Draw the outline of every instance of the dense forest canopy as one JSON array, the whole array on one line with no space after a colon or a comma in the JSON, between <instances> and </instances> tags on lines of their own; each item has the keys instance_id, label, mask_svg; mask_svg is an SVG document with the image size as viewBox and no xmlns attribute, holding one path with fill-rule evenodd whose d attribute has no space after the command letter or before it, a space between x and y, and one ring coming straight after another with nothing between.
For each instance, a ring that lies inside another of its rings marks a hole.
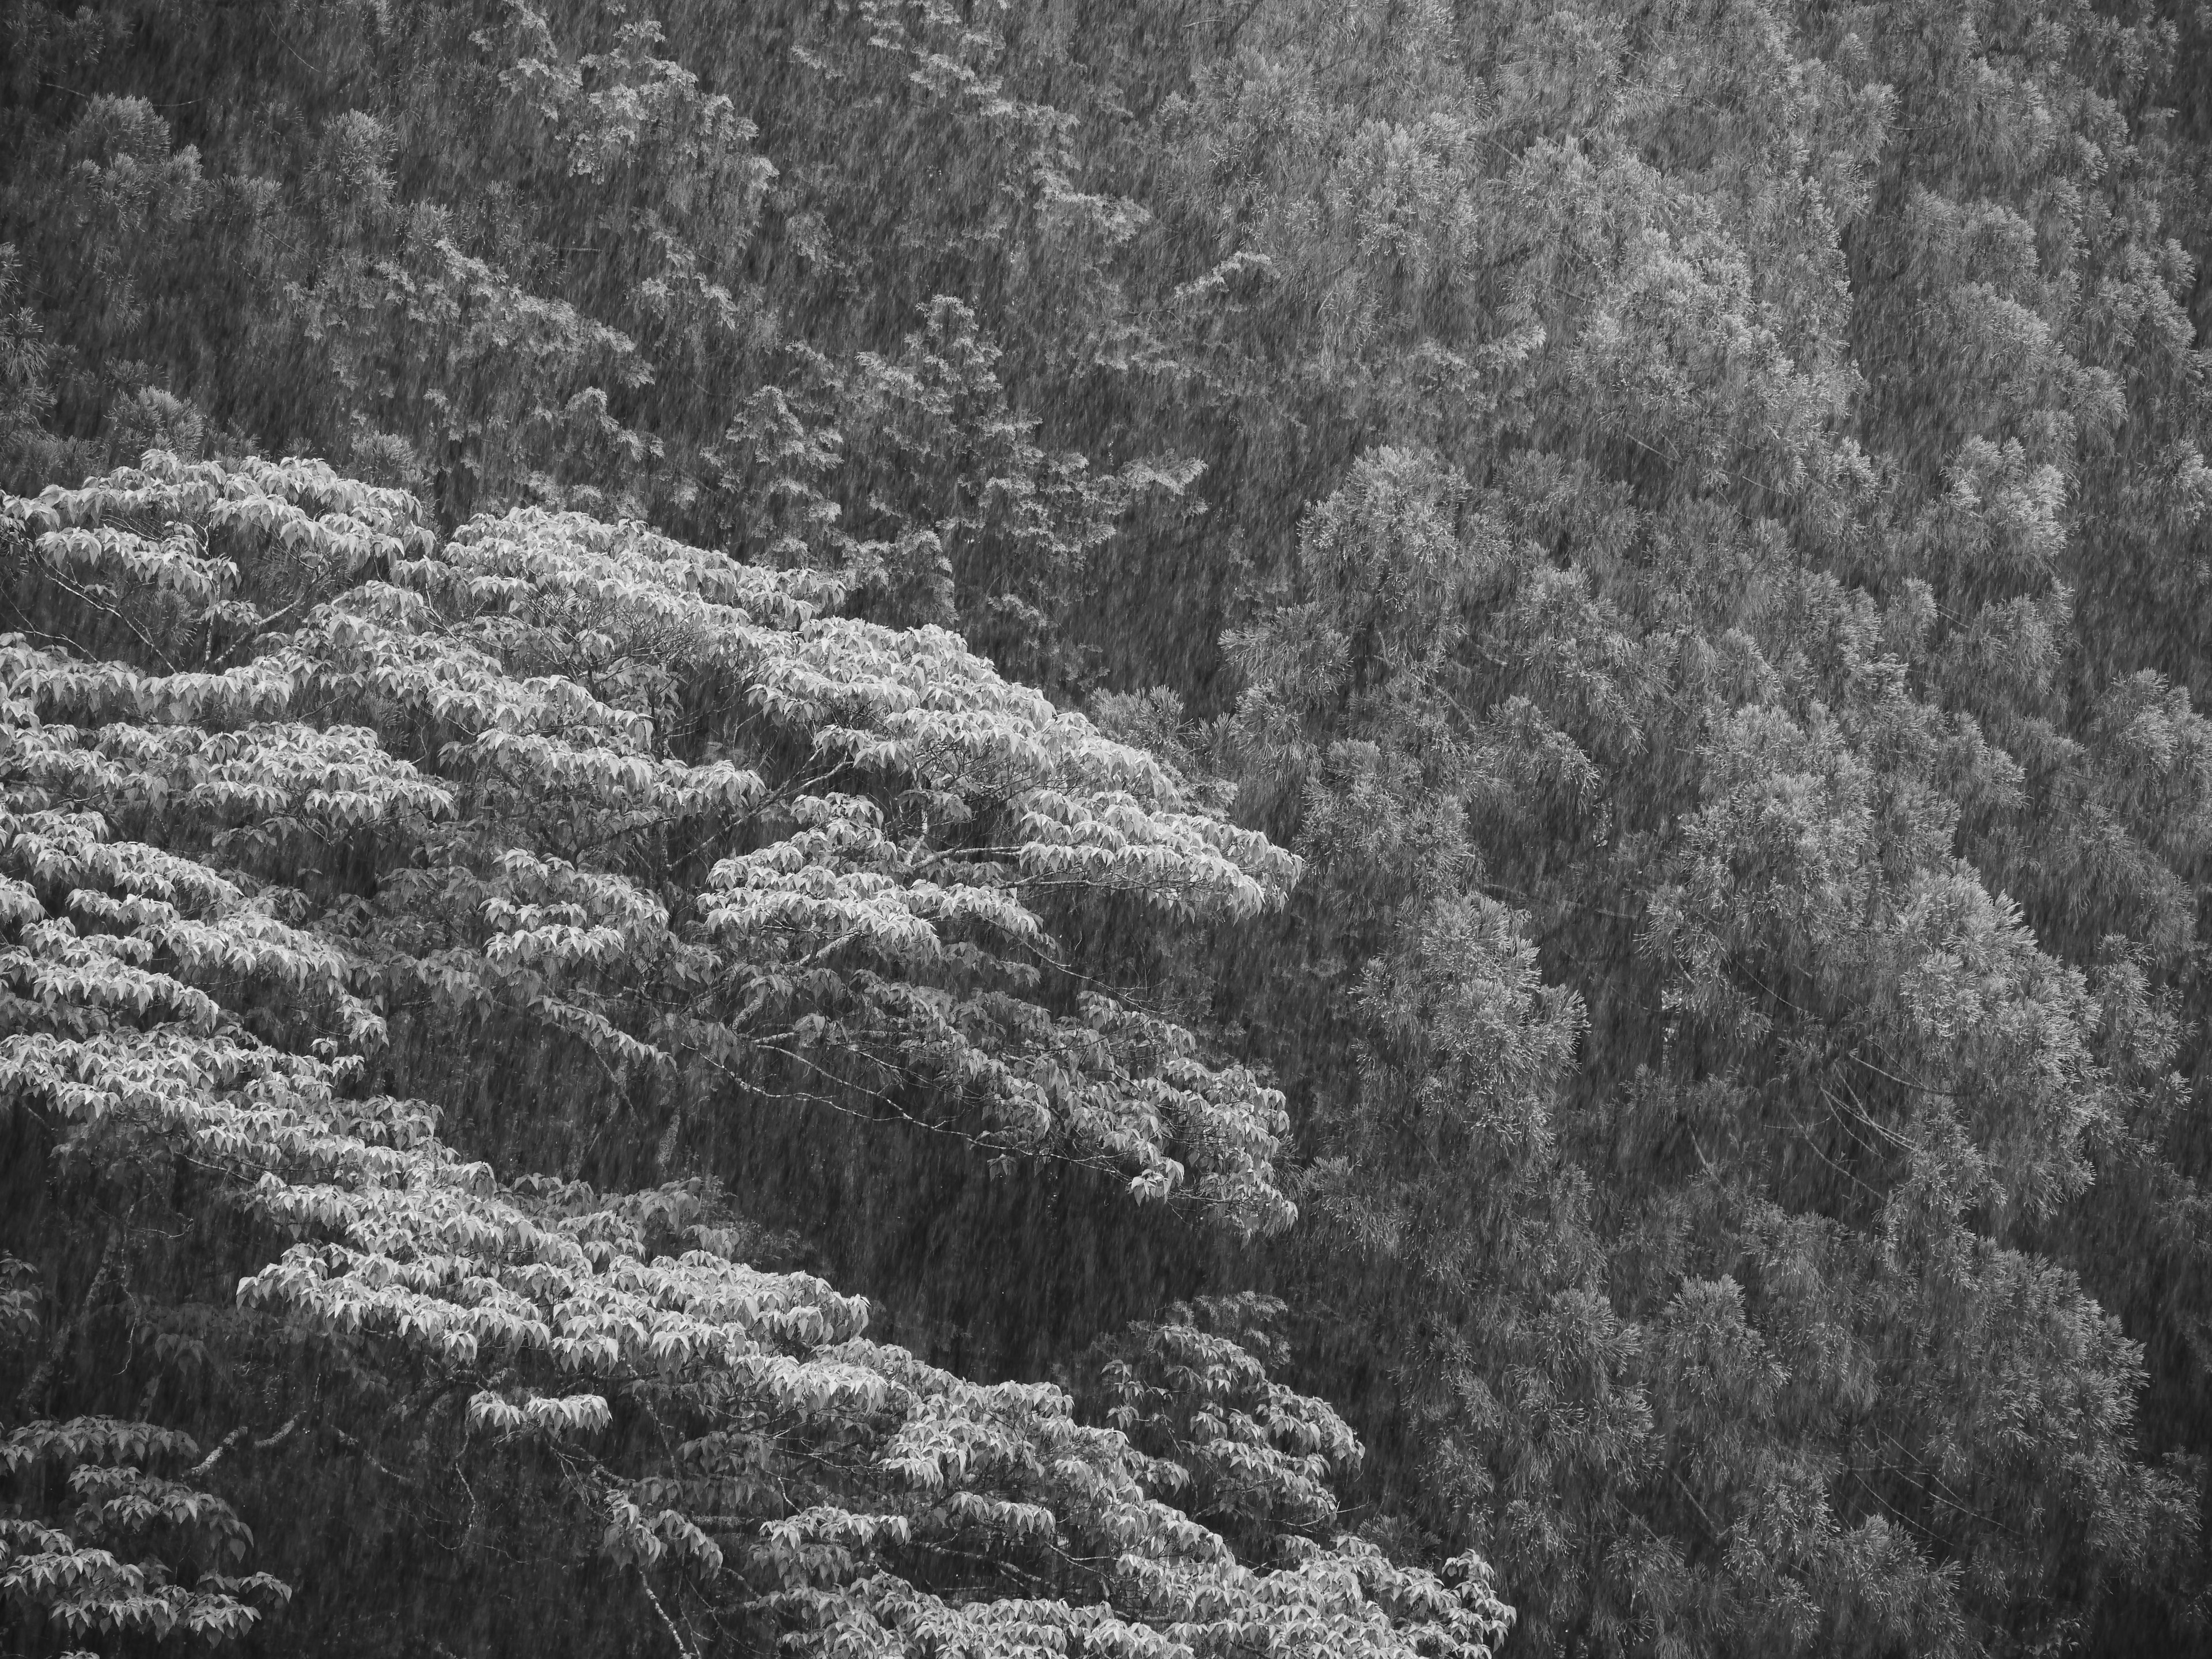
<instances>
[{"instance_id":1,"label":"dense forest canopy","mask_svg":"<svg viewBox=\"0 0 2212 1659\"><path fill-rule=\"evenodd\" d=\"M1622 0L13 0L0 35L0 1652L516 1655L1717 1659L2212 1652L2212 982L2199 939L2212 826L2212 24L2178 3Z\"/></svg>"}]
</instances>

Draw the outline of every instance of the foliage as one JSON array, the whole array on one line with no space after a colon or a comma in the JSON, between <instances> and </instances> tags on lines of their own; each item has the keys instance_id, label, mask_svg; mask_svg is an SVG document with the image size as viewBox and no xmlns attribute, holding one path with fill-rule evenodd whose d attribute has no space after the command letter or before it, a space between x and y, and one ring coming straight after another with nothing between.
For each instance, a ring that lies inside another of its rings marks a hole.
<instances>
[{"instance_id":1,"label":"foliage","mask_svg":"<svg viewBox=\"0 0 2212 1659\"><path fill-rule=\"evenodd\" d=\"M705 1110L732 1091L866 1099L994 1150L1119 1168L1137 1198L1189 1200L1248 1231L1289 1219L1273 1176L1280 1099L1237 1067L1209 1065L1182 1027L1097 991L1059 1013L1039 998L1068 971L1037 908L1071 888L1147 905L1164 918L1252 914L1279 902L1294 861L1190 803L1174 773L999 677L940 629L900 633L834 617L835 579L739 565L637 529L527 508L436 541L409 499L301 462L230 468L150 453L144 467L2 503L16 538L15 602L55 643L9 642L8 1094L51 1129L55 1162L88 1164L112 1251L138 1249L159 1213L227 1206L276 1253L237 1281L240 1310L343 1351L350 1364L465 1401L454 1455L548 1461L568 1517L590 1516L688 1652L703 1625L780 1627L804 1649L1017 1650L1049 1630L1087 1652L1212 1653L1259 1635L1283 1650L1485 1655L1506 1620L1471 1559L1442 1580L1355 1542L1311 1542L1257 1570L1168 1501L1187 1477L1111 1428L1082 1426L1051 1384L972 1383L864 1337L868 1307L811 1275L748 1267L727 1204L696 1180L619 1194L548 1176L506 1182L440 1138L440 1101L374 1089L453 1079L393 1058L398 1024L466 1044L501 1029L631 1088ZM223 1500L121 1462L194 1452L173 1431L84 1418L18 1430L9 1468L72 1459L78 1534L15 1522L7 1585L62 1628L241 1634L253 1618L209 1557L185 1589L91 1546L112 1531L164 1523L243 1546L250 1535ZM1304 1522L1334 1513L1314 1487Z\"/></svg>"},{"instance_id":2,"label":"foliage","mask_svg":"<svg viewBox=\"0 0 2212 1659\"><path fill-rule=\"evenodd\" d=\"M33 1421L12 1432L3 1452L9 1474L19 1482L35 1486L47 1467L66 1469L66 1490L77 1506L59 1528L17 1513L0 1521L0 1591L31 1612L33 1630L41 1623L76 1641L126 1634L200 1636L216 1643L241 1636L257 1623L260 1609L242 1598L289 1600L289 1588L264 1573L239 1577L222 1571L252 1548L252 1533L222 1500L189 1484L215 1457L196 1462L183 1480L149 1474L137 1465L155 1457L194 1458L198 1449L188 1437L142 1423L79 1417L64 1422ZM132 1564L102 1546L160 1532L185 1540L191 1584L179 1584L159 1559Z\"/></svg>"},{"instance_id":3,"label":"foliage","mask_svg":"<svg viewBox=\"0 0 2212 1659\"><path fill-rule=\"evenodd\" d=\"M216 1585L202 1528L152 1539L145 1593L233 1598L258 1642L374 1652L394 1583L426 1583L405 1628L457 1650L739 1650L775 1635L864 1652L1493 1643L1486 1559L1531 1655L2185 1652L2205 1644L2208 1261L2200 902L2208 872L2206 256L2212 253L2212 33L2169 4L1213 3L763 5L110 1L0 15L0 550L9 567L4 1245L19 1424L141 1423L233 1448L111 1459L231 1505L291 1607ZM102 1550L56 1462L9 1488L19 1518Z\"/></svg>"}]
</instances>

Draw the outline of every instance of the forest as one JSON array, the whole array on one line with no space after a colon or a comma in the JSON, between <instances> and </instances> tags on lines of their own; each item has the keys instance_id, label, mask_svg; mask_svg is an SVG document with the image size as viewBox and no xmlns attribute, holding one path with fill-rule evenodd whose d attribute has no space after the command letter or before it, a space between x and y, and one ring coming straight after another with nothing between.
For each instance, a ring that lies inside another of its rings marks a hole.
<instances>
[{"instance_id":1,"label":"forest","mask_svg":"<svg viewBox=\"0 0 2212 1659\"><path fill-rule=\"evenodd\" d=\"M2149 0L0 0L0 1659L200 1653L345 1659L1954 1659L2212 1654L2212 9Z\"/></svg>"}]
</instances>

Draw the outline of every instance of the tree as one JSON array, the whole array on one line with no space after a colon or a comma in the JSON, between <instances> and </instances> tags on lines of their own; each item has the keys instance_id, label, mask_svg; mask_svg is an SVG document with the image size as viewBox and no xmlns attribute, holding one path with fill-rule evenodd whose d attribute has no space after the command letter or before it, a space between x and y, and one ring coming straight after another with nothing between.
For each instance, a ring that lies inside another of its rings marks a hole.
<instances>
[{"instance_id":1,"label":"tree","mask_svg":"<svg viewBox=\"0 0 2212 1659\"><path fill-rule=\"evenodd\" d=\"M58 1267L76 1238L97 1239L100 1268L22 1394L10 1470L58 1458L82 1502L76 1534L12 1520L6 1584L51 1627L240 1634L276 1578L225 1579L221 1553L189 1554L175 1583L93 1546L112 1529L164 1522L246 1540L232 1506L196 1488L245 1430L171 1482L140 1466L198 1453L176 1429L49 1410L114 1390L82 1368L100 1322L124 1324L127 1386L220 1412L251 1380L290 1413L261 1449L325 1435L394 1480L424 1481L430 1449L528 1471L538 1500L506 1525L558 1557L594 1534L684 1651L757 1627L828 1650L1020 1650L1050 1632L1080 1652L1213 1652L1259 1629L1287 1650L1486 1654L1508 1618L1471 1558L1440 1578L1353 1540L1314 1540L1334 1505L1316 1486L1252 1568L1166 1498L1188 1479L1046 1384L972 1383L864 1337L868 1306L811 1276L746 1266L747 1232L712 1180L603 1194L572 1176L502 1177L440 1136L495 1055L530 1054L540 1139L568 1113L661 1110L660 1170L683 1155L686 1121L742 1092L852 1111L863 1100L994 1152L1119 1169L1137 1198L1194 1205L1249 1232L1289 1218L1273 1174L1280 1097L1200 1054L1188 1031L1109 994L1076 993L1040 909L1064 891L1122 896L1169 918L1254 914L1279 902L1295 861L1195 804L1174 772L1000 678L950 635L840 620L833 578L738 565L640 530L533 509L473 522L441 544L410 499L301 462L229 468L161 454L76 489L6 500L15 605L36 629L9 651L5 1077L23 1139L84 1200L83 1226L40 1239ZM164 1294L237 1262L234 1310ZM144 1282L165 1226L196 1241ZM402 1393L405 1443L362 1404ZM1323 1406L1278 1389L1280 1408L1333 1422Z\"/></svg>"}]
</instances>

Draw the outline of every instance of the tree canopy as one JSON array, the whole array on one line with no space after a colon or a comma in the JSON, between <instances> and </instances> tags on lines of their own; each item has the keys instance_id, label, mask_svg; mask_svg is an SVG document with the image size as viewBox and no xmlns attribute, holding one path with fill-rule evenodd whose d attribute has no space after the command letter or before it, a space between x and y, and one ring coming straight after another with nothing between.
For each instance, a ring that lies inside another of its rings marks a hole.
<instances>
[{"instance_id":1,"label":"tree canopy","mask_svg":"<svg viewBox=\"0 0 2212 1659\"><path fill-rule=\"evenodd\" d=\"M0 29L0 1644L131 1654L201 1635L252 1651L1066 1656L1983 1656L2211 1649L2212 1259L2202 909L2212 852L2212 33L2165 3L833 0L830 3L27 0Z\"/></svg>"}]
</instances>

